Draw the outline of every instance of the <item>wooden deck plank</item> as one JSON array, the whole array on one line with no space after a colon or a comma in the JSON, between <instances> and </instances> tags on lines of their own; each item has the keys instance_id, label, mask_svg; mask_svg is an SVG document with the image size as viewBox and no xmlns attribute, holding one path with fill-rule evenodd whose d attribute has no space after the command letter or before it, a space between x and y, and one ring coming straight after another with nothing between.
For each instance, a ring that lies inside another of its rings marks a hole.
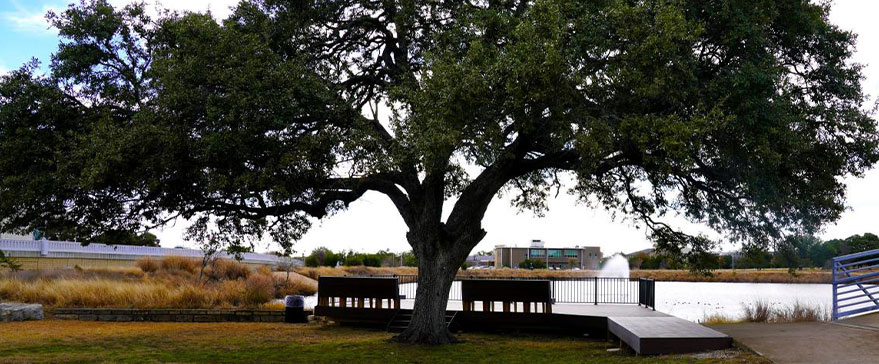
<instances>
[{"instance_id":1,"label":"wooden deck plank","mask_svg":"<svg viewBox=\"0 0 879 364\"><path fill-rule=\"evenodd\" d=\"M701 325L675 317L611 317L607 318L609 332L616 336L639 354L659 354L682 353L710 350L729 349L732 339L727 335Z\"/></svg>"}]
</instances>

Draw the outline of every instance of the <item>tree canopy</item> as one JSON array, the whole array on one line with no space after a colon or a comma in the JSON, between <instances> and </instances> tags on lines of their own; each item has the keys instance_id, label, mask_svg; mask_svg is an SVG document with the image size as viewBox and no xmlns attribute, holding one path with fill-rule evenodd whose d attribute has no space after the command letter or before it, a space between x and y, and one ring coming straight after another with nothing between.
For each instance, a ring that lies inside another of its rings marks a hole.
<instances>
[{"instance_id":1,"label":"tree canopy","mask_svg":"<svg viewBox=\"0 0 879 364\"><path fill-rule=\"evenodd\" d=\"M419 298L429 294L444 302L454 271L485 234L480 222L495 194L508 190L516 207L542 212L553 189L567 176L576 181L570 191L588 202L643 222L658 248L697 261L714 246L708 238L678 232L664 221L669 213L679 213L748 246L763 246L792 233L812 233L844 211L845 187L840 176L859 176L877 161L877 131L861 87L861 66L851 61L856 36L828 22L829 5L800 0L634 1L604 0L373 1L259 0L241 2L227 19L218 22L209 14L163 12L151 18L140 4L117 9L104 1L92 0L49 16L62 38L46 76L30 63L0 80L0 196L0 231L40 228L56 236L86 239L111 230L134 231L167 223L179 216L194 220L188 237L241 246L268 234L286 249L308 229L311 221L339 211L369 190L387 195L410 230L406 236L419 260ZM446 342L439 305L420 299L407 341ZM446 219L442 208L447 200L455 200Z\"/></svg>"}]
</instances>

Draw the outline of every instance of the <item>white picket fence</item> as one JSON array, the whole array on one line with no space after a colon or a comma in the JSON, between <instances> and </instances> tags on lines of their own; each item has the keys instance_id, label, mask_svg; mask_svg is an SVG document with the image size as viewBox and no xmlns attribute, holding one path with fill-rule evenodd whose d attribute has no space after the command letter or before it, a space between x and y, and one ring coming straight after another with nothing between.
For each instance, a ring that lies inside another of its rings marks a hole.
<instances>
[{"instance_id":1,"label":"white picket fence","mask_svg":"<svg viewBox=\"0 0 879 364\"><path fill-rule=\"evenodd\" d=\"M0 249L12 257L80 258L132 260L144 257L154 257L158 258L170 256L179 256L200 258L204 255L199 249L173 248L149 247L124 245L110 245L93 243L86 245L76 242L43 240L37 241L32 240L0 239ZM283 263L286 258L268 254L250 253L243 253L243 262L248 263L272 265ZM219 257L232 258L229 254L221 253ZM302 265L302 261L294 260L294 264Z\"/></svg>"}]
</instances>

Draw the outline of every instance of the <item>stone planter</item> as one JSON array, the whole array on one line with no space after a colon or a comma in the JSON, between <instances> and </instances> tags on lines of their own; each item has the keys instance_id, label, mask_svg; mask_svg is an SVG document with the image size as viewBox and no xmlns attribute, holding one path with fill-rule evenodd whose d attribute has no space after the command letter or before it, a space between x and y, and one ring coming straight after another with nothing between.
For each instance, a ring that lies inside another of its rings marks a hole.
<instances>
[{"instance_id":1,"label":"stone planter","mask_svg":"<svg viewBox=\"0 0 879 364\"><path fill-rule=\"evenodd\" d=\"M0 303L0 322L35 320L41 320L44 318L42 305L38 304L6 303Z\"/></svg>"}]
</instances>

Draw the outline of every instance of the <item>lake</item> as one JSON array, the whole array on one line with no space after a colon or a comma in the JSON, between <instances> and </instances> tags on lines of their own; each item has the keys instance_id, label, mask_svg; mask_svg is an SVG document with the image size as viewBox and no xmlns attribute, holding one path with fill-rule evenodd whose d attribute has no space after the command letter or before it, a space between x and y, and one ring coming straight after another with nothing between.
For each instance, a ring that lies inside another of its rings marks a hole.
<instances>
[{"instance_id":1,"label":"lake","mask_svg":"<svg viewBox=\"0 0 879 364\"><path fill-rule=\"evenodd\" d=\"M832 302L832 284L793 284L771 283L735 283L713 282L661 282L657 281L655 295L657 310L674 316L693 321L699 321L708 316L715 314L721 314L730 318L741 318L744 314L744 305L763 300L771 305L786 307L797 302L810 306L819 306L825 308L829 313Z\"/></svg>"}]
</instances>

